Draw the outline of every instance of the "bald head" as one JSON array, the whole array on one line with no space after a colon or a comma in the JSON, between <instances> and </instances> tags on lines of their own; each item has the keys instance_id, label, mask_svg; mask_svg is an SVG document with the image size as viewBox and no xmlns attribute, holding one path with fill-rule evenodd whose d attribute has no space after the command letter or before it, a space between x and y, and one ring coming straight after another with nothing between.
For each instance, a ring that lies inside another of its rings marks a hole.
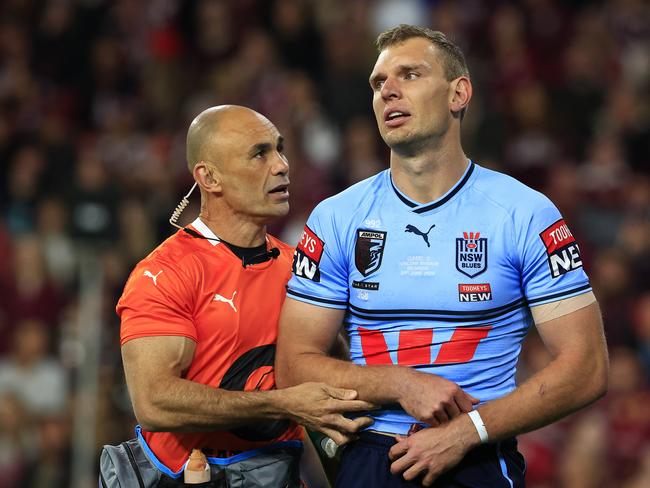
<instances>
[{"instance_id":1,"label":"bald head","mask_svg":"<svg viewBox=\"0 0 650 488\"><path fill-rule=\"evenodd\" d=\"M241 226L242 222L247 222L258 230L272 218L287 215L289 208L288 179L289 169L288 162L283 152L284 140L278 130L267 118L252 110L241 106L228 105L209 108L198 115L190 125L187 137L187 159L190 170L201 191L201 217L210 220L228 221L236 227ZM230 231L222 226L220 236L227 240ZM238 244L234 241L229 241L239 245L253 246L252 241L245 244Z\"/></svg>"},{"instance_id":2,"label":"bald head","mask_svg":"<svg viewBox=\"0 0 650 488\"><path fill-rule=\"evenodd\" d=\"M220 154L220 136L224 136L231 128L235 127L243 121L252 117L268 122L265 117L253 110L246 107L235 105L221 105L206 109L193 120L188 130L186 144L186 156L189 169L191 173L198 162L203 160L217 162Z\"/></svg>"}]
</instances>

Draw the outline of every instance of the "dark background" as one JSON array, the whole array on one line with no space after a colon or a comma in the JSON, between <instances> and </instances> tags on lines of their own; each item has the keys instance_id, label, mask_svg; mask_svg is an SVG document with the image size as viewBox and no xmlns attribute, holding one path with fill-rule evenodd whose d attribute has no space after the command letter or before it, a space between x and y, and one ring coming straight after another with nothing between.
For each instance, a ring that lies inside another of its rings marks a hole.
<instances>
[{"instance_id":1,"label":"dark background","mask_svg":"<svg viewBox=\"0 0 650 488\"><path fill-rule=\"evenodd\" d=\"M185 164L185 133L191 118L209 106L226 103L244 104L268 116L286 137L291 169L291 217L273 225L271 231L293 245L312 207L323 198L388 166L388 151L379 138L372 113L368 76L377 54L372 43L377 33L402 21L440 29L466 51L475 93L463 126L465 152L478 163L510 174L545 193L558 205L581 246L584 262L603 310L611 358L610 394L592 407L557 424L520 438L530 487L650 487L650 189L649 160L650 130L650 12L644 0L573 1L545 0L506 1L204 0L193 1L5 0L0 3L0 401L0 487L96 487L91 477L72 483L74 430L79 428L79 407L89 395L98 400L95 423L81 427L89 433L91 462L96 462L100 446L132 437L133 417L124 384L119 352L119 324L113 309L131 267L174 230L166 220L192 181ZM94 250L101 287L99 351L90 355L80 317L80 248ZM518 372L523 380L549 360L534 331L527 341ZM97 393L82 380L87 361L94 361L99 379ZM197 194L180 222L190 222L197 213Z\"/></svg>"}]
</instances>

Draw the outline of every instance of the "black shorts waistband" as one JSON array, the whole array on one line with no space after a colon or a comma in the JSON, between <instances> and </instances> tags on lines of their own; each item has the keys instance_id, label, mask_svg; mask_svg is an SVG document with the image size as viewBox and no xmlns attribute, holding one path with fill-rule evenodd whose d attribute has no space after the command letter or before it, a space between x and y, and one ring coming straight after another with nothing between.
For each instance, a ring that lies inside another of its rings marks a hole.
<instances>
[{"instance_id":1,"label":"black shorts waistband","mask_svg":"<svg viewBox=\"0 0 650 488\"><path fill-rule=\"evenodd\" d=\"M389 449L397 442L397 439L391 435L384 435L379 433L368 431L364 431L360 433L359 438L356 442L364 444L373 447L381 448L382 450ZM517 442L516 438L509 438L497 443L490 443L478 446L472 450L477 452L484 451L493 451L496 447L498 445L502 451L517 451Z\"/></svg>"}]
</instances>

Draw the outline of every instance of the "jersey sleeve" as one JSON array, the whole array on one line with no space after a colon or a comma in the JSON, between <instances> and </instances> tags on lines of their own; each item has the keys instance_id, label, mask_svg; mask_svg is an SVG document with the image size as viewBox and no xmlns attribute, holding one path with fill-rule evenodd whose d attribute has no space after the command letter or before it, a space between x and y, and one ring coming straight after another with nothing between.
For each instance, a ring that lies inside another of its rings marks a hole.
<instances>
[{"instance_id":1,"label":"jersey sleeve","mask_svg":"<svg viewBox=\"0 0 650 488\"><path fill-rule=\"evenodd\" d=\"M287 297L324 307L342 309L347 308L349 295L347 258L344 244L341 240L341 236L346 234L343 229L338 229L333 212L325 205L319 204L309 218L294 252L292 268L292 276L287 286Z\"/></svg>"},{"instance_id":2,"label":"jersey sleeve","mask_svg":"<svg viewBox=\"0 0 650 488\"><path fill-rule=\"evenodd\" d=\"M121 319L120 341L121 345L133 339L151 336L185 336L197 342L197 332L192 318L194 301L191 289L187 284L186 278L178 271L177 267L155 261L141 262L134 270L128 280L123 293L117 305L116 310Z\"/></svg>"},{"instance_id":3,"label":"jersey sleeve","mask_svg":"<svg viewBox=\"0 0 650 488\"><path fill-rule=\"evenodd\" d=\"M579 246L557 208L547 198L540 195L526 211L520 211L515 218L515 228L519 262L521 269L521 280L523 292L531 307L564 299L589 292L591 288L587 275L584 271Z\"/></svg>"}]
</instances>

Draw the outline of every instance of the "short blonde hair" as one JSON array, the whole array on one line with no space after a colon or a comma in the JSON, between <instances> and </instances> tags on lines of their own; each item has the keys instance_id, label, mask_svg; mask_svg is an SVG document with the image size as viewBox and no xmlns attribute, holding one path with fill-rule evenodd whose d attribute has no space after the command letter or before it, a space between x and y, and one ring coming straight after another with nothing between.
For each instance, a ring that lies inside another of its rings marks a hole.
<instances>
[{"instance_id":1,"label":"short blonde hair","mask_svg":"<svg viewBox=\"0 0 650 488\"><path fill-rule=\"evenodd\" d=\"M384 32L379 35L376 40L376 46L380 52L391 46L401 43L412 38L423 38L428 40L439 49L441 55L441 61L447 80L450 81L461 76L465 76L469 78L469 70L466 63L464 55L461 49L447 38L444 33L427 28L405 24L400 25Z\"/></svg>"}]
</instances>

